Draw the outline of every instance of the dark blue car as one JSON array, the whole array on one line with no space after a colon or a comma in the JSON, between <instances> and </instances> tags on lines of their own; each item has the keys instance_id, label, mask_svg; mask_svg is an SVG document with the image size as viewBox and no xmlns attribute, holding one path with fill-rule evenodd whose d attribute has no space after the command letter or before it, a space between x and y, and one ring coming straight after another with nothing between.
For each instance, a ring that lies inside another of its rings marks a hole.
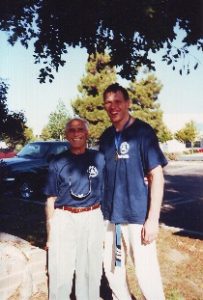
<instances>
[{"instance_id":1,"label":"dark blue car","mask_svg":"<svg viewBox=\"0 0 203 300\"><path fill-rule=\"evenodd\" d=\"M30 199L34 196L38 195L42 195L43 188L45 183L48 167L50 161L55 155L67 150L69 146L68 142L56 141L48 141L44 142L33 142L28 144L14 157L0 160L0 194L14 194L19 196L25 199Z\"/></svg>"}]
</instances>

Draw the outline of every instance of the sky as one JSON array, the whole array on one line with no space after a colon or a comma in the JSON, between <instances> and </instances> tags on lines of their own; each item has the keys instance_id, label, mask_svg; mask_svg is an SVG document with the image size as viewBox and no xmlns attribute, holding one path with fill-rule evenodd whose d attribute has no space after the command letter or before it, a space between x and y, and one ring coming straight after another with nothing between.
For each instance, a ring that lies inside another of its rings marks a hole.
<instances>
[{"instance_id":1,"label":"sky","mask_svg":"<svg viewBox=\"0 0 203 300\"><path fill-rule=\"evenodd\" d=\"M85 49L73 48L68 48L67 62L64 67L60 68L54 79L53 83L40 84L37 78L39 74L40 65L34 64L33 49L27 50L18 43L13 46L8 44L6 33L0 32L0 77L7 80L9 87L7 102L9 110L14 111L23 111L27 119L27 125L32 128L35 134L40 134L43 127L47 124L50 113L55 110L59 100L63 101L71 111L70 102L79 95L77 88L81 78L85 73L85 66L87 59L87 54ZM200 64L197 70L193 71L188 75L181 76L177 71L172 71L172 68L161 61L159 54L154 56L156 69L155 75L160 80L163 85L162 91L159 96L159 101L164 114L164 120L169 128L173 131L175 131L183 127L186 122L193 120L203 129L203 55L193 49L192 55L198 58ZM119 82L125 86L127 84L125 80L119 79Z\"/></svg>"}]
</instances>

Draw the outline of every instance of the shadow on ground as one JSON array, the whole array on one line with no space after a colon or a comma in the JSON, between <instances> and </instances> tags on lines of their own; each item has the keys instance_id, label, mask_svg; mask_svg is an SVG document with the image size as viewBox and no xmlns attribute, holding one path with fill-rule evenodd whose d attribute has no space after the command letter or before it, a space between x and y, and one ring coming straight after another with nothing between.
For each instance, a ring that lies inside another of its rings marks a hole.
<instances>
[{"instance_id":1,"label":"shadow on ground","mask_svg":"<svg viewBox=\"0 0 203 300\"><path fill-rule=\"evenodd\" d=\"M203 237L203 194L202 175L191 176L177 175L166 175L165 177L166 183L165 187L164 200L160 218L160 222L168 226L176 227L184 229L177 234L190 237L196 237L200 238Z\"/></svg>"},{"instance_id":2,"label":"shadow on ground","mask_svg":"<svg viewBox=\"0 0 203 300\"><path fill-rule=\"evenodd\" d=\"M24 201L20 201L19 199L8 197L9 198L0 199L0 232L5 232L17 236L26 240L32 244L41 248L45 247L46 240L45 213L44 205L37 205L33 203Z\"/></svg>"}]
</instances>

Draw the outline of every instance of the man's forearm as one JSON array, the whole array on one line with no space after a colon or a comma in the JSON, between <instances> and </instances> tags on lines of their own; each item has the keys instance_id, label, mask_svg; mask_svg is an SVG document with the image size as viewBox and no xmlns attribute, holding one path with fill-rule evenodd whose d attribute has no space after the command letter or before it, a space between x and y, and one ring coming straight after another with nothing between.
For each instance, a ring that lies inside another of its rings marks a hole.
<instances>
[{"instance_id":1,"label":"man's forearm","mask_svg":"<svg viewBox=\"0 0 203 300\"><path fill-rule=\"evenodd\" d=\"M48 197L46 203L46 220L48 221L53 217L54 211L54 205L56 198L57 197Z\"/></svg>"},{"instance_id":2,"label":"man's forearm","mask_svg":"<svg viewBox=\"0 0 203 300\"><path fill-rule=\"evenodd\" d=\"M159 221L161 206L163 198L164 180L163 171L161 166L158 166L150 172L150 201L149 206L148 219L155 221Z\"/></svg>"}]
</instances>

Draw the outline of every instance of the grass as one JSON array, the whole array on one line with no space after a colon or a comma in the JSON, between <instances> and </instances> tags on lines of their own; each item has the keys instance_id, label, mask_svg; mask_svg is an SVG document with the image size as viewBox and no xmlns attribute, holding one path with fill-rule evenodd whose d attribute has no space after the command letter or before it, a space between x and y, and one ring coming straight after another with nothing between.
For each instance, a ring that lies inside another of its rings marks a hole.
<instances>
[{"instance_id":1,"label":"grass","mask_svg":"<svg viewBox=\"0 0 203 300\"><path fill-rule=\"evenodd\" d=\"M158 254L165 292L166 300L203 300L203 282L202 278L203 258L203 241L197 238L186 236L182 236L182 233L172 229L161 227L159 237L157 243ZM127 267L129 285L132 293L136 300L144 300L134 275L134 268L129 260ZM42 293L43 294L33 297L32 300L40 299L46 300L46 295ZM109 300L108 298L103 300Z\"/></svg>"},{"instance_id":2,"label":"grass","mask_svg":"<svg viewBox=\"0 0 203 300\"><path fill-rule=\"evenodd\" d=\"M203 282L202 278L203 254L203 243L202 239L184 234L180 231L175 230L164 227L161 227L159 237L157 242L158 254L164 287L166 298L168 300L203 300ZM133 295L138 299L142 299L139 295Z\"/></svg>"}]
</instances>

